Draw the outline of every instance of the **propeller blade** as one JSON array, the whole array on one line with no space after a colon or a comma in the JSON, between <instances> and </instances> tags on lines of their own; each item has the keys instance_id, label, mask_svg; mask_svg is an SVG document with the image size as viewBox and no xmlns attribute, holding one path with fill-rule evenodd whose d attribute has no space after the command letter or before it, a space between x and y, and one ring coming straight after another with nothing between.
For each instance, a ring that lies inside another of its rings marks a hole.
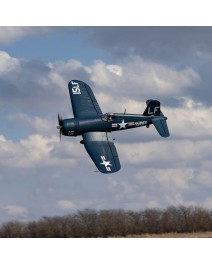
<instances>
[{"instance_id":1,"label":"propeller blade","mask_svg":"<svg viewBox=\"0 0 212 265\"><path fill-rule=\"evenodd\" d=\"M61 143L61 139L62 131L61 128L59 133L60 135L60 141Z\"/></svg>"},{"instance_id":2,"label":"propeller blade","mask_svg":"<svg viewBox=\"0 0 212 265\"><path fill-rule=\"evenodd\" d=\"M61 118L58 112L58 123L61 127L62 118L62 116Z\"/></svg>"},{"instance_id":3,"label":"propeller blade","mask_svg":"<svg viewBox=\"0 0 212 265\"><path fill-rule=\"evenodd\" d=\"M62 116L61 118L58 112L58 124L60 124L56 127L60 130L59 132L60 142L61 142L62 128Z\"/></svg>"},{"instance_id":4,"label":"propeller blade","mask_svg":"<svg viewBox=\"0 0 212 265\"><path fill-rule=\"evenodd\" d=\"M58 124L60 124L60 117L58 112Z\"/></svg>"}]
</instances>

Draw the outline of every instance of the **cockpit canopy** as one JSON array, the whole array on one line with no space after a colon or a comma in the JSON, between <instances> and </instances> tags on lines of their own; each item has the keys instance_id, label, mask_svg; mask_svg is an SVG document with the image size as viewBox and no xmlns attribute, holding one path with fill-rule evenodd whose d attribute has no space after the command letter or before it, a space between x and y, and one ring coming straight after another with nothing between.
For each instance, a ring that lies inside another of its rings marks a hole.
<instances>
[{"instance_id":1,"label":"cockpit canopy","mask_svg":"<svg viewBox=\"0 0 212 265\"><path fill-rule=\"evenodd\" d=\"M106 113L102 115L102 120L105 121L109 122L114 120L115 119L115 115L112 113Z\"/></svg>"}]
</instances>

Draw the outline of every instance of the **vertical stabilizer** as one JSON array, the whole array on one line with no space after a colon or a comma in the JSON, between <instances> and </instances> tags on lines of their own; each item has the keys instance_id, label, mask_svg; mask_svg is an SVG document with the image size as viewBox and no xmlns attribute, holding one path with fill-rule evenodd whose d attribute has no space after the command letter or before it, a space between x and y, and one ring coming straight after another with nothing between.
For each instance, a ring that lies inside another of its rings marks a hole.
<instances>
[{"instance_id":1,"label":"vertical stabilizer","mask_svg":"<svg viewBox=\"0 0 212 265\"><path fill-rule=\"evenodd\" d=\"M143 114L145 116L152 116L152 115L156 116L160 116L160 102L158 100L154 100L150 99L146 101L147 106Z\"/></svg>"},{"instance_id":2,"label":"vertical stabilizer","mask_svg":"<svg viewBox=\"0 0 212 265\"><path fill-rule=\"evenodd\" d=\"M160 102L157 100L150 99L146 101L147 106L143 114L145 116L152 116L152 118L151 120L156 129L160 135L160 136L164 137L168 137L170 135L166 120L167 120L167 116L166 118L161 111L160 106Z\"/></svg>"}]
</instances>

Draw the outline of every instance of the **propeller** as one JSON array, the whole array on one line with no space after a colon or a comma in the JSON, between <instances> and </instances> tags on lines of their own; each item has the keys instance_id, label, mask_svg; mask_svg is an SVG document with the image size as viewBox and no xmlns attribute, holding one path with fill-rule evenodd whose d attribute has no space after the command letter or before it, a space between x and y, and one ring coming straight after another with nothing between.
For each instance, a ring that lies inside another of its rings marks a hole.
<instances>
[{"instance_id":1,"label":"propeller","mask_svg":"<svg viewBox=\"0 0 212 265\"><path fill-rule=\"evenodd\" d=\"M60 142L61 142L62 128L62 116L61 118L58 112L58 122L59 126L58 124L57 129L61 130L59 132Z\"/></svg>"}]
</instances>

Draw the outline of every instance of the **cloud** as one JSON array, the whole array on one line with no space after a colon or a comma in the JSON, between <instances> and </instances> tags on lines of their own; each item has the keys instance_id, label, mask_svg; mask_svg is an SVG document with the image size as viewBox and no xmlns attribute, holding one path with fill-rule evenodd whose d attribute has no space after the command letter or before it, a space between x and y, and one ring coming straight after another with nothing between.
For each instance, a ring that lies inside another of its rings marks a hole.
<instances>
[{"instance_id":1,"label":"cloud","mask_svg":"<svg viewBox=\"0 0 212 265\"><path fill-rule=\"evenodd\" d=\"M28 115L30 114L19 112L21 113L16 113L8 115L8 120L13 123L16 123L23 128L28 129L27 132L28 130L30 134L41 134L47 136L55 134L52 132L55 132L56 135L56 126L57 122L56 117L52 117L51 113L49 116L47 113L47 118L43 118L36 116ZM52 119L54 118L55 120Z\"/></svg>"},{"instance_id":2,"label":"cloud","mask_svg":"<svg viewBox=\"0 0 212 265\"><path fill-rule=\"evenodd\" d=\"M2 66L0 63L0 77L1 93L0 104L5 107L14 106L25 112L35 113L34 114L46 112L47 115L51 110L55 115L59 109L64 109L64 105L68 111L71 112L71 108L67 85L70 80L70 76L75 76L75 72L80 73L84 68L84 72L87 73L86 67L77 61L71 60L67 62L59 63L58 61L53 67L53 64L47 64L40 61L34 60L19 59L11 57L10 55L4 52L0 52L0 60L2 57ZM58 109L54 108L58 105Z\"/></svg>"},{"instance_id":3,"label":"cloud","mask_svg":"<svg viewBox=\"0 0 212 265\"><path fill-rule=\"evenodd\" d=\"M180 70L162 64L144 60L140 57L132 57L132 60L127 61L124 67L125 68L124 75L126 79L124 80L127 85L129 82L129 88L133 84L140 88L139 93L141 89L145 91L145 94L149 94L148 93L157 95L168 96L170 97L171 94L177 95L182 93L182 91L185 92L185 89L190 88L199 82L200 78L197 72L190 68L187 68Z\"/></svg>"},{"instance_id":4,"label":"cloud","mask_svg":"<svg viewBox=\"0 0 212 265\"><path fill-rule=\"evenodd\" d=\"M19 216L25 217L27 215L28 211L25 207L18 205L5 205L7 206L1 207L1 208L6 211L8 215Z\"/></svg>"},{"instance_id":5,"label":"cloud","mask_svg":"<svg viewBox=\"0 0 212 265\"><path fill-rule=\"evenodd\" d=\"M97 92L112 96L119 94L119 97L129 97L130 94L133 99L139 95L142 96L152 95L169 97L174 94L175 97L182 95L186 92L186 90L195 86L202 80L199 75L192 67L179 70L162 64L146 60L138 56L133 56L125 60L121 61L119 65L106 64L102 61L98 60L93 62L93 64L89 66L85 66L81 63L75 60L71 60L66 63L62 62L51 63L51 68L65 78L69 76L72 71L78 76L80 71L82 76L84 74L85 81L90 80L91 86L93 85Z\"/></svg>"},{"instance_id":6,"label":"cloud","mask_svg":"<svg viewBox=\"0 0 212 265\"><path fill-rule=\"evenodd\" d=\"M186 166L191 166L197 169L203 161L209 161L210 153L211 155L210 149L212 146L210 140L197 141L185 140L175 140L163 141L156 140L154 141L139 143L125 143L117 144L117 148L119 152L121 159L122 163L126 165L128 164L134 165L138 167L147 168L149 167L154 168L163 168Z\"/></svg>"},{"instance_id":7,"label":"cloud","mask_svg":"<svg viewBox=\"0 0 212 265\"><path fill-rule=\"evenodd\" d=\"M42 167L46 167L60 165L73 165L75 162L73 156L68 155L64 161L63 157L59 158L54 155L54 149L60 149L59 146L58 138L53 136L45 137L41 135L37 134L27 136L29 138L21 139L17 142L12 141L7 139L2 135L0 135L0 163L2 167L17 168L25 168ZM63 153L63 150L60 151Z\"/></svg>"},{"instance_id":8,"label":"cloud","mask_svg":"<svg viewBox=\"0 0 212 265\"><path fill-rule=\"evenodd\" d=\"M96 45L107 51L113 59L115 57L119 59L132 55L138 55L144 58L151 58L155 61L159 61L163 63L171 63L179 65L183 65L184 64L193 58L197 58L196 56L203 53L211 54L212 41L211 34L212 29L209 27L103 27L92 27L89 32L88 39Z\"/></svg>"},{"instance_id":9,"label":"cloud","mask_svg":"<svg viewBox=\"0 0 212 265\"><path fill-rule=\"evenodd\" d=\"M67 85L71 77L82 79L92 87L101 105L101 101L116 109L120 106L121 110L127 106L121 106L123 99L128 101L132 100L136 101L140 100L144 101L149 98L162 98L168 104L174 99L178 97L188 95L189 91L199 83L201 79L197 72L191 68L187 68L179 70L157 63L145 60L139 57L133 57L129 60L124 61L117 65L108 65L101 61L95 61L91 66L84 66L81 62L74 60L70 60L66 62L58 62L46 64L40 61L32 61L14 58L3 51L0 55L4 61L0 69L3 69L0 73L1 95L0 104L3 106L9 106L13 105L17 107L22 111L38 114L46 112L46 116L50 111L56 115L58 110L62 109L71 114L71 107ZM54 109L57 105L57 110Z\"/></svg>"},{"instance_id":10,"label":"cloud","mask_svg":"<svg viewBox=\"0 0 212 265\"><path fill-rule=\"evenodd\" d=\"M117 68L120 74L117 74L117 72L111 71L111 66L109 67L101 61L97 61L91 66L90 73L90 78L93 82L96 87L103 87L107 92L115 94L117 96L118 93L121 97L125 96L126 97L130 95L134 99L139 96L160 96L166 97L182 95L189 88L198 84L200 77L197 72L191 68L180 70L175 69L161 64L145 60L138 56L129 58L125 61L124 61L119 65L114 65L113 68Z\"/></svg>"},{"instance_id":11,"label":"cloud","mask_svg":"<svg viewBox=\"0 0 212 265\"><path fill-rule=\"evenodd\" d=\"M81 139L80 137L76 138L62 137L62 141L60 142L58 133L55 128L55 133L48 133L50 134L39 132L42 134L29 134L26 138L20 139L16 141L7 139L4 135L0 135L0 165L4 168L10 169L14 168L25 169L38 169L42 170L50 168L64 167L66 169L76 167L80 164L82 166L86 166L87 164L91 164L90 160L83 146L79 143Z\"/></svg>"},{"instance_id":12,"label":"cloud","mask_svg":"<svg viewBox=\"0 0 212 265\"><path fill-rule=\"evenodd\" d=\"M212 132L212 123L210 118L210 114L212 110L212 108L207 106L200 102L195 102L194 100L187 98L181 98L181 107L177 108L165 108L165 112L169 118L168 122L173 133L172 136L178 138L178 137L182 138L197 139L209 139Z\"/></svg>"},{"instance_id":13,"label":"cloud","mask_svg":"<svg viewBox=\"0 0 212 265\"><path fill-rule=\"evenodd\" d=\"M98 201L96 200L89 199L85 200L81 199L81 200L74 201L68 200L58 200L57 203L56 202L58 208L62 210L76 211L81 209L82 210L86 208L95 207L98 203Z\"/></svg>"},{"instance_id":14,"label":"cloud","mask_svg":"<svg viewBox=\"0 0 212 265\"><path fill-rule=\"evenodd\" d=\"M55 27L38 27L22 26L24 27L18 26L1 26L0 29L0 44L7 45L19 40L28 36L45 36L51 34L59 28Z\"/></svg>"},{"instance_id":15,"label":"cloud","mask_svg":"<svg viewBox=\"0 0 212 265\"><path fill-rule=\"evenodd\" d=\"M123 61L135 56L142 58L146 61L151 61L159 65L163 65L183 71L192 68L199 75L201 82L196 86L192 85L193 89L186 92L188 95L197 101L201 101L210 106L212 94L211 89L211 72L210 70L212 66L212 40L211 27L106 27L102 28L96 27L92 27L89 32L88 39L90 42L104 50L106 53L111 55L111 61ZM151 75L148 81L158 83L157 79L161 82L160 76L155 79L151 79ZM175 83L175 77L170 87L173 87Z\"/></svg>"},{"instance_id":16,"label":"cloud","mask_svg":"<svg viewBox=\"0 0 212 265\"><path fill-rule=\"evenodd\" d=\"M14 58L13 58L7 53L3 51L0 51L0 73L1 75L5 73L5 72L9 72L13 70L19 66L19 62L18 59Z\"/></svg>"},{"instance_id":17,"label":"cloud","mask_svg":"<svg viewBox=\"0 0 212 265\"><path fill-rule=\"evenodd\" d=\"M65 210L76 210L77 208L75 204L76 203L71 202L73 201L65 200L59 200L57 203L57 205L60 209Z\"/></svg>"},{"instance_id":18,"label":"cloud","mask_svg":"<svg viewBox=\"0 0 212 265\"><path fill-rule=\"evenodd\" d=\"M210 210L211 205L209 204L210 192L209 190L207 191L198 184L196 182L199 177L196 173L196 169L192 167L182 165L179 167L156 168L148 167L150 168L143 168L141 163L140 169L135 171L132 175L132 168L131 171L131 175L130 179L123 176L119 179L109 178L108 185L114 200L114 205L121 205L121 208L135 210L145 209L151 207L163 208L163 207L183 205L189 206L197 204L206 206L206 202L208 202L207 206ZM197 190L199 191L197 196ZM203 189L205 193L203 194Z\"/></svg>"}]
</instances>

